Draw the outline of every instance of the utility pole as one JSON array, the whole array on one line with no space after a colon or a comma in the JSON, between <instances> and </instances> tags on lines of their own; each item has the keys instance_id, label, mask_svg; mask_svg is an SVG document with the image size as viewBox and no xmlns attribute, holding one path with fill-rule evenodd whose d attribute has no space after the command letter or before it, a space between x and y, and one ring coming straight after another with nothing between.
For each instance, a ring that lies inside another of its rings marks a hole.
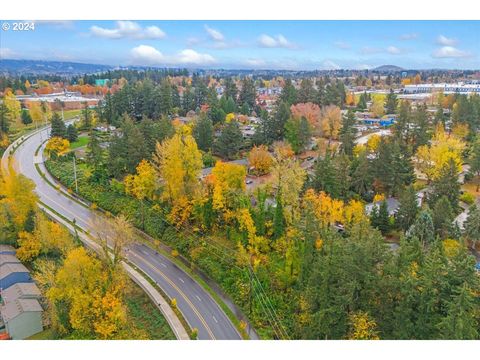
<instances>
[{"instance_id":1,"label":"utility pole","mask_svg":"<svg viewBox=\"0 0 480 360\"><path fill-rule=\"evenodd\" d=\"M76 158L74 154L73 159L74 176L75 184L75 188L77 194L78 192L78 184L77 179L76 162Z\"/></svg>"}]
</instances>

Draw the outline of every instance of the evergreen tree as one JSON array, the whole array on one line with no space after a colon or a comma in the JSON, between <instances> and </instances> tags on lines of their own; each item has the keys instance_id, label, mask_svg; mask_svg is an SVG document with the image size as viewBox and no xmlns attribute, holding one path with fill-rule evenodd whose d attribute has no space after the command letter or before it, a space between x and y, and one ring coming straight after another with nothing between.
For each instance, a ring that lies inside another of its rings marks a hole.
<instances>
[{"instance_id":1,"label":"evergreen tree","mask_svg":"<svg viewBox=\"0 0 480 360\"><path fill-rule=\"evenodd\" d=\"M393 90L390 90L389 94L387 94L385 106L387 115L388 114L394 114L396 113L397 105L397 97Z\"/></svg>"},{"instance_id":2,"label":"evergreen tree","mask_svg":"<svg viewBox=\"0 0 480 360\"><path fill-rule=\"evenodd\" d=\"M421 211L418 215L414 223L407 232L407 236L410 238L417 238L425 248L427 244L428 245L433 243L435 239L434 226L431 213L429 209Z\"/></svg>"},{"instance_id":3,"label":"evergreen tree","mask_svg":"<svg viewBox=\"0 0 480 360\"><path fill-rule=\"evenodd\" d=\"M390 229L390 219L388 211L388 205L385 199L379 204L381 205L376 204L373 206L372 211L370 217L371 225L376 228L380 230L384 236Z\"/></svg>"},{"instance_id":4,"label":"evergreen tree","mask_svg":"<svg viewBox=\"0 0 480 360\"><path fill-rule=\"evenodd\" d=\"M99 168L103 162L103 151L100 145L100 142L96 132L92 130L89 135L90 138L86 150L86 155L87 163L94 169Z\"/></svg>"},{"instance_id":5,"label":"evergreen tree","mask_svg":"<svg viewBox=\"0 0 480 360\"><path fill-rule=\"evenodd\" d=\"M292 83L291 79L287 79L282 89L282 91L279 100L282 102L286 103L288 107L292 105L293 104L297 103L297 91Z\"/></svg>"},{"instance_id":6,"label":"evergreen tree","mask_svg":"<svg viewBox=\"0 0 480 360\"><path fill-rule=\"evenodd\" d=\"M351 172L352 174L351 179L351 183L352 189L355 193L359 194L364 197L371 191L374 178L373 172L368 158L366 152L361 152L358 157L354 158L354 159L351 165Z\"/></svg>"},{"instance_id":7,"label":"evergreen tree","mask_svg":"<svg viewBox=\"0 0 480 360\"><path fill-rule=\"evenodd\" d=\"M182 106L184 114L192 110L195 110L195 98L190 86L188 86L185 90L183 94L182 101Z\"/></svg>"},{"instance_id":8,"label":"evergreen tree","mask_svg":"<svg viewBox=\"0 0 480 360\"><path fill-rule=\"evenodd\" d=\"M239 96L239 104L242 106L246 105L250 109L254 109L256 105L256 92L254 80L250 78L247 77L242 80L241 84L241 88Z\"/></svg>"},{"instance_id":9,"label":"evergreen tree","mask_svg":"<svg viewBox=\"0 0 480 360\"><path fill-rule=\"evenodd\" d=\"M396 220L395 222L398 227L404 231L408 230L414 222L419 210L417 196L414 187L410 185L411 186L406 187L402 193L399 200L400 204L399 208L396 214Z\"/></svg>"},{"instance_id":10,"label":"evergreen tree","mask_svg":"<svg viewBox=\"0 0 480 360\"><path fill-rule=\"evenodd\" d=\"M469 162L470 168L470 173L476 176L480 176L480 138L476 137L478 138L474 141L470 154ZM480 182L477 178L476 192L479 192L480 188Z\"/></svg>"},{"instance_id":11,"label":"evergreen tree","mask_svg":"<svg viewBox=\"0 0 480 360\"><path fill-rule=\"evenodd\" d=\"M213 141L213 137L214 133L212 121L205 114L201 114L198 121L195 126L193 130L193 135L197 143L198 148L206 153L212 149Z\"/></svg>"},{"instance_id":12,"label":"evergreen tree","mask_svg":"<svg viewBox=\"0 0 480 360\"><path fill-rule=\"evenodd\" d=\"M357 104L357 109L361 111L365 111L367 108L367 97L366 93L361 93L363 94L360 94L358 103Z\"/></svg>"},{"instance_id":13,"label":"evergreen tree","mask_svg":"<svg viewBox=\"0 0 480 360\"><path fill-rule=\"evenodd\" d=\"M480 240L480 211L476 205L472 205L469 210L467 219L464 224L464 232L463 234L466 239L471 242L472 248L474 249L476 245Z\"/></svg>"},{"instance_id":14,"label":"evergreen tree","mask_svg":"<svg viewBox=\"0 0 480 360\"><path fill-rule=\"evenodd\" d=\"M170 114L173 107L172 90L171 86L167 79L164 79L161 84L160 87L160 97L158 105L159 114L166 115Z\"/></svg>"},{"instance_id":15,"label":"evergreen tree","mask_svg":"<svg viewBox=\"0 0 480 360\"><path fill-rule=\"evenodd\" d=\"M302 80L300 84L300 88L298 91L297 97L297 101L300 103L315 102L317 97L316 94L315 90L313 86L312 80L307 78L302 79Z\"/></svg>"},{"instance_id":16,"label":"evergreen tree","mask_svg":"<svg viewBox=\"0 0 480 360\"><path fill-rule=\"evenodd\" d=\"M7 134L9 130L10 126L10 121L9 112L7 107L4 103L0 103L0 133L2 133Z\"/></svg>"},{"instance_id":17,"label":"evergreen tree","mask_svg":"<svg viewBox=\"0 0 480 360\"><path fill-rule=\"evenodd\" d=\"M305 117L298 119L291 117L285 125L285 139L288 141L295 153L298 153L304 150L310 139L311 134L310 127L308 121Z\"/></svg>"},{"instance_id":18,"label":"evergreen tree","mask_svg":"<svg viewBox=\"0 0 480 360\"><path fill-rule=\"evenodd\" d=\"M215 144L215 151L221 156L226 159L231 160L235 158L239 151L243 143L243 136L237 122L232 120L230 123L226 124L220 136L216 139Z\"/></svg>"},{"instance_id":19,"label":"evergreen tree","mask_svg":"<svg viewBox=\"0 0 480 360\"><path fill-rule=\"evenodd\" d=\"M447 239L445 238L451 237L452 229L452 225L454 218L454 214L452 208L448 199L446 196L442 196L435 204L433 210L433 214L432 218L436 234L442 239Z\"/></svg>"},{"instance_id":20,"label":"evergreen tree","mask_svg":"<svg viewBox=\"0 0 480 360\"><path fill-rule=\"evenodd\" d=\"M24 109L22 109L21 114L21 119L23 124L26 125L30 124L32 123L32 119L28 110Z\"/></svg>"},{"instance_id":21,"label":"evergreen tree","mask_svg":"<svg viewBox=\"0 0 480 360\"><path fill-rule=\"evenodd\" d=\"M428 117L427 110L425 105L419 105L413 115L413 120L415 125L413 133L413 148L414 152L420 146L428 144L429 140L430 140L430 136L428 132Z\"/></svg>"},{"instance_id":22,"label":"evergreen tree","mask_svg":"<svg viewBox=\"0 0 480 360\"><path fill-rule=\"evenodd\" d=\"M319 191L324 191L332 197L337 198L339 197L339 186L338 186L336 170L334 164L331 154L328 151L323 159L319 157L316 162L314 170L314 174L312 182L313 188Z\"/></svg>"},{"instance_id":23,"label":"evergreen tree","mask_svg":"<svg viewBox=\"0 0 480 360\"><path fill-rule=\"evenodd\" d=\"M344 117L341 130L340 131L340 135L339 139L341 143L341 147L340 148L343 153L348 156L353 156L353 150L355 146L355 139L356 131L354 126L355 124L355 116L352 110L348 110L347 115Z\"/></svg>"},{"instance_id":24,"label":"evergreen tree","mask_svg":"<svg viewBox=\"0 0 480 360\"><path fill-rule=\"evenodd\" d=\"M57 137L66 138L66 128L65 124L58 114L54 113L52 117L51 124L50 138L51 137Z\"/></svg>"},{"instance_id":25,"label":"evergreen tree","mask_svg":"<svg viewBox=\"0 0 480 360\"><path fill-rule=\"evenodd\" d=\"M69 141L71 143L77 141L78 137L78 133L76 128L73 124L69 124L66 130L66 137Z\"/></svg>"},{"instance_id":26,"label":"evergreen tree","mask_svg":"<svg viewBox=\"0 0 480 360\"><path fill-rule=\"evenodd\" d=\"M446 315L439 324L440 334L443 339L454 340L479 340L479 331L480 325L478 319L478 302L475 298L472 289L465 284L463 284L456 289L456 293L447 304L446 307L447 314Z\"/></svg>"},{"instance_id":27,"label":"evergreen tree","mask_svg":"<svg viewBox=\"0 0 480 360\"><path fill-rule=\"evenodd\" d=\"M227 77L225 80L224 87L224 91L223 95L226 99L231 98L234 102L234 104L237 98L238 92L238 90L235 83L231 77Z\"/></svg>"},{"instance_id":28,"label":"evergreen tree","mask_svg":"<svg viewBox=\"0 0 480 360\"><path fill-rule=\"evenodd\" d=\"M457 165L454 159L450 159L450 160L441 170L439 177L433 180L431 185L432 191L429 200L431 204L435 204L441 197L446 196L449 201L452 208L455 213L458 209L458 205L460 194L460 184L458 181L458 172Z\"/></svg>"}]
</instances>

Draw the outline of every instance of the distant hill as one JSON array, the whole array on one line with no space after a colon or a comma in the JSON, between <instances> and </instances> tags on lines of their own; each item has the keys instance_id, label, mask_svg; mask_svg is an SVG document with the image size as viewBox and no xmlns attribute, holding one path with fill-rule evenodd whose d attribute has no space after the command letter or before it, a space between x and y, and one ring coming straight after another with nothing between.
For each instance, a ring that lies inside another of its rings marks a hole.
<instances>
[{"instance_id":1,"label":"distant hill","mask_svg":"<svg viewBox=\"0 0 480 360\"><path fill-rule=\"evenodd\" d=\"M398 66L392 65L383 65L373 69L374 71L385 72L396 72L403 71L404 69Z\"/></svg>"},{"instance_id":2,"label":"distant hill","mask_svg":"<svg viewBox=\"0 0 480 360\"><path fill-rule=\"evenodd\" d=\"M115 68L109 65L89 64L72 62L54 61L30 60L18 60L2 59L0 62L0 74L10 74L12 75L21 74L44 75L49 74L68 76L83 74L87 73L89 74L101 72L113 69Z\"/></svg>"}]
</instances>

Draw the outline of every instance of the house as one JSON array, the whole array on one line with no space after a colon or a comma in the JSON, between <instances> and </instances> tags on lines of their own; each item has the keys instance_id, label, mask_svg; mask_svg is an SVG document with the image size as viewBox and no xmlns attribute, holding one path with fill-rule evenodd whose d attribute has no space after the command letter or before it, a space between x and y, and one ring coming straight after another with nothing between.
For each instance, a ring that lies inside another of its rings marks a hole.
<instances>
[{"instance_id":1,"label":"house","mask_svg":"<svg viewBox=\"0 0 480 360\"><path fill-rule=\"evenodd\" d=\"M43 309L37 299L19 299L7 303L0 307L0 316L5 330L13 340L20 340L25 339L39 332L43 331L42 314Z\"/></svg>"},{"instance_id":2,"label":"house","mask_svg":"<svg viewBox=\"0 0 480 360\"><path fill-rule=\"evenodd\" d=\"M16 252L15 248L9 245L4 245L0 244L0 254L15 255L16 253Z\"/></svg>"},{"instance_id":3,"label":"house","mask_svg":"<svg viewBox=\"0 0 480 360\"><path fill-rule=\"evenodd\" d=\"M19 299L40 299L41 293L36 284L32 282L28 283L17 283L1 291L0 296L3 303L13 302Z\"/></svg>"},{"instance_id":4,"label":"house","mask_svg":"<svg viewBox=\"0 0 480 360\"><path fill-rule=\"evenodd\" d=\"M399 201L396 199L392 197L385 199L387 203L387 209L390 216L394 215L398 209L400 205ZM375 207L379 208L382 201L378 201L374 203L365 204L365 214L370 215L373 210L374 206Z\"/></svg>"},{"instance_id":5,"label":"house","mask_svg":"<svg viewBox=\"0 0 480 360\"><path fill-rule=\"evenodd\" d=\"M32 282L32 279L27 268L20 263L13 264L7 263L0 266L0 289L6 289L13 285L17 283L25 283Z\"/></svg>"},{"instance_id":6,"label":"house","mask_svg":"<svg viewBox=\"0 0 480 360\"><path fill-rule=\"evenodd\" d=\"M0 266L4 265L5 264L19 264L20 262L16 257L15 255L9 254L0 254Z\"/></svg>"}]
</instances>

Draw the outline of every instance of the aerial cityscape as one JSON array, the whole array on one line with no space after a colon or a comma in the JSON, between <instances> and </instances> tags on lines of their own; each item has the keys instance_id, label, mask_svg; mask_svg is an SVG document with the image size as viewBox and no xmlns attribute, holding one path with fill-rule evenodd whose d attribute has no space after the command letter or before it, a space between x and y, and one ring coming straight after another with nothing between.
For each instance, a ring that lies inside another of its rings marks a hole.
<instances>
[{"instance_id":1,"label":"aerial cityscape","mask_svg":"<svg viewBox=\"0 0 480 360\"><path fill-rule=\"evenodd\" d=\"M0 340L480 340L480 21L173 21L89 20L63 21L1 20L0 59Z\"/></svg>"}]
</instances>

